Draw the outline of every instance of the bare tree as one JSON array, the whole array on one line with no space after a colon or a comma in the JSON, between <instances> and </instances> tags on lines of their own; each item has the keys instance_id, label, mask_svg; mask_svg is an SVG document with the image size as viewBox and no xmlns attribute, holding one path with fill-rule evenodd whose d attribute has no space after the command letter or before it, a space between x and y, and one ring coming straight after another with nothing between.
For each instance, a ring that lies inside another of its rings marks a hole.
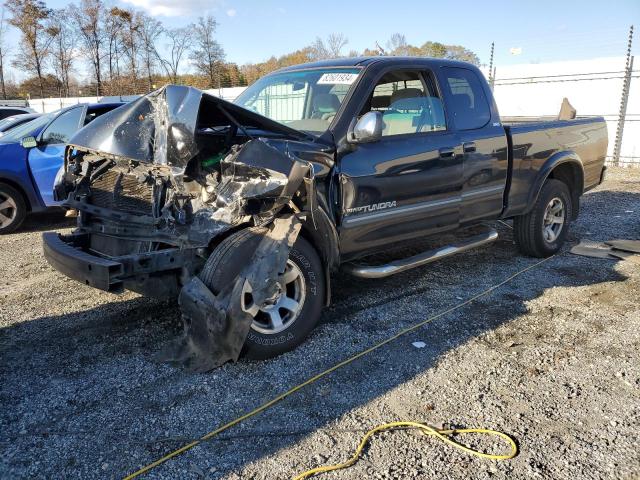
<instances>
[{"instance_id":1,"label":"bare tree","mask_svg":"<svg viewBox=\"0 0 640 480\"><path fill-rule=\"evenodd\" d=\"M344 34L338 33L332 33L327 37L326 41L319 37L316 37L315 41L308 47L310 59L315 61L333 58L337 58L341 56L341 51L348 42L348 40Z\"/></svg>"},{"instance_id":2,"label":"bare tree","mask_svg":"<svg viewBox=\"0 0 640 480\"><path fill-rule=\"evenodd\" d=\"M178 83L178 75L181 63L185 55L191 48L193 44L193 34L190 28L187 27L183 28L178 28L165 31L165 35L168 40L167 47L167 57L158 57L167 75L172 83Z\"/></svg>"},{"instance_id":3,"label":"bare tree","mask_svg":"<svg viewBox=\"0 0 640 480\"><path fill-rule=\"evenodd\" d=\"M394 33L391 37L387 44L387 49L390 55L400 56L404 56L409 55L409 46L404 35L399 33Z\"/></svg>"},{"instance_id":4,"label":"bare tree","mask_svg":"<svg viewBox=\"0 0 640 480\"><path fill-rule=\"evenodd\" d=\"M44 98L44 82L43 78L44 62L48 56L51 37L47 36L43 27L43 23L49 16L51 12L41 0L8 0L5 5L12 15L8 22L22 33L21 41L23 45L22 54L17 56L13 63L19 69L36 75L38 79L40 95Z\"/></svg>"},{"instance_id":5,"label":"bare tree","mask_svg":"<svg viewBox=\"0 0 640 480\"><path fill-rule=\"evenodd\" d=\"M138 77L137 60L139 43L138 41L139 37L138 33L140 28L140 24L135 12L117 7L113 7L110 11L111 16L119 18L123 27L120 31L121 44L125 55L129 63L130 72L135 83Z\"/></svg>"},{"instance_id":6,"label":"bare tree","mask_svg":"<svg viewBox=\"0 0 640 480\"><path fill-rule=\"evenodd\" d=\"M315 61L322 60L330 58L329 50L327 48L324 41L320 37L316 37L315 41L309 46L310 52L310 60Z\"/></svg>"},{"instance_id":7,"label":"bare tree","mask_svg":"<svg viewBox=\"0 0 640 480\"><path fill-rule=\"evenodd\" d=\"M96 96L102 95L102 61L104 54L105 33L103 27L103 23L105 15L105 9L102 0L81 0L79 7L74 7L72 16L76 24L77 29L83 48L84 53L92 65L96 83Z\"/></svg>"},{"instance_id":8,"label":"bare tree","mask_svg":"<svg viewBox=\"0 0 640 480\"><path fill-rule=\"evenodd\" d=\"M5 58L9 52L8 48L5 44L6 25L5 18L5 11L3 6L0 12L0 85L2 92L3 99L7 98L6 88L5 81L5 73L4 68L5 62Z\"/></svg>"},{"instance_id":9,"label":"bare tree","mask_svg":"<svg viewBox=\"0 0 640 480\"><path fill-rule=\"evenodd\" d=\"M53 39L51 49L51 63L60 83L61 96L70 96L70 73L75 56L75 47L77 40L76 30L72 29L68 21L70 14L70 9L60 9L52 12L46 30L48 35Z\"/></svg>"},{"instance_id":10,"label":"bare tree","mask_svg":"<svg viewBox=\"0 0 640 480\"><path fill-rule=\"evenodd\" d=\"M340 33L332 33L327 37L326 44L326 48L331 58L337 58L341 56L341 51L348 43L348 39L344 34Z\"/></svg>"},{"instance_id":11,"label":"bare tree","mask_svg":"<svg viewBox=\"0 0 640 480\"><path fill-rule=\"evenodd\" d=\"M118 17L109 14L106 19L104 27L107 46L107 59L109 70L109 80L112 82L120 77L120 58L121 54L120 45L120 36L122 28L122 20Z\"/></svg>"},{"instance_id":12,"label":"bare tree","mask_svg":"<svg viewBox=\"0 0 640 480\"><path fill-rule=\"evenodd\" d=\"M215 18L210 14L205 17L199 17L198 21L191 26L194 37L194 47L191 55L191 59L197 71L201 74L207 77L210 88L221 87L221 71L223 64L225 55L222 47L215 39L215 33L217 25Z\"/></svg>"},{"instance_id":13,"label":"bare tree","mask_svg":"<svg viewBox=\"0 0 640 480\"><path fill-rule=\"evenodd\" d=\"M163 32L164 28L161 22L142 13L138 13L138 24L139 26L137 31L142 49L143 62L148 82L148 91L152 91L153 83L152 77L154 68L159 55L156 48L156 43Z\"/></svg>"}]
</instances>

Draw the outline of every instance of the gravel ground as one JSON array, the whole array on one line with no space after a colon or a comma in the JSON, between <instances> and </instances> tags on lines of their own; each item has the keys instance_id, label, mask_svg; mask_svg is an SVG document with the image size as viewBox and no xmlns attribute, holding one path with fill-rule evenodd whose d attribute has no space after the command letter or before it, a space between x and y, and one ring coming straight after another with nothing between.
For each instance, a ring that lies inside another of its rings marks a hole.
<instances>
[{"instance_id":1,"label":"gravel ground","mask_svg":"<svg viewBox=\"0 0 640 480\"><path fill-rule=\"evenodd\" d=\"M497 463L468 456L413 431L385 433L374 439L358 464L321 478L566 478L636 478L640 472L640 270L634 263L577 257L565 252L518 276L495 291L362 358L294 394L277 405L149 472L148 478L268 479L287 478L316 465L348 459L364 431L380 423L409 419L439 426L494 428L514 435L521 451L514 460ZM389 279L368 281L337 275L333 282L334 305L325 311L322 323L303 347L270 361L232 363L207 374L191 374L153 361L154 353L181 331L178 309L171 303L146 299L130 293L120 296L103 293L67 279L50 268L41 255L41 230L71 227L58 213L31 217L22 232L0 238L0 478L119 478L259 405L309 377L399 331L467 299L538 261L516 254L509 228L499 223L499 242ZM571 241L640 237L640 170L613 169L604 185L584 197L581 218L572 228ZM470 439L470 443L499 450L500 445ZM415 341L426 342L424 349L412 346Z\"/></svg>"}]
</instances>

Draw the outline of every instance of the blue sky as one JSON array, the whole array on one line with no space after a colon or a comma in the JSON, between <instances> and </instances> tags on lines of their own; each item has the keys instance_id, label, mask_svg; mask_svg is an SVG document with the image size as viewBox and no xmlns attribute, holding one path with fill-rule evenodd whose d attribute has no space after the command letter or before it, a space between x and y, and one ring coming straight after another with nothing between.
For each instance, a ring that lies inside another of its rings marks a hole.
<instances>
[{"instance_id":1,"label":"blue sky","mask_svg":"<svg viewBox=\"0 0 640 480\"><path fill-rule=\"evenodd\" d=\"M500 65L624 55L629 24L636 25L634 53L640 52L640 0L625 0L605 2L592 0L572 1L481 1L458 0L454 2L421 0L380 1L338 0L307 1L301 0L280 0L271 2L254 0L112 0L114 4L125 5L147 11L171 26L181 26L210 11L219 22L218 38L226 52L228 60L240 63L263 61L272 55L280 55L309 44L317 36L324 37L333 32L343 33L350 39L345 51L375 46L377 40L382 46L394 32L404 33L409 43L420 44L427 40L460 44L476 52L483 63L488 62L491 41L496 43L495 64ZM51 8L58 8L69 3L61 0L47 0ZM510 55L510 48L522 48L521 55Z\"/></svg>"}]
</instances>

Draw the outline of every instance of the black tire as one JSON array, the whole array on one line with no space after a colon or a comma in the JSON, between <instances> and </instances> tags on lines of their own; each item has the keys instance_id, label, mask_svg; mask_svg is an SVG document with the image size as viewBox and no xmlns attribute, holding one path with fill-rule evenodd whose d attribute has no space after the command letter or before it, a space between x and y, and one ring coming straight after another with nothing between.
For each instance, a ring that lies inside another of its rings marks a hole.
<instances>
[{"instance_id":1,"label":"black tire","mask_svg":"<svg viewBox=\"0 0 640 480\"><path fill-rule=\"evenodd\" d=\"M304 302L295 320L282 331L267 334L257 331L254 324L248 334L243 350L243 355L250 359L260 360L270 358L291 350L303 342L318 322L325 298L325 283L323 266L315 249L303 237L299 237L290 252L289 258L299 269L304 279L305 295ZM208 259L199 277L214 294L218 294L223 288L233 282L244 266L247 259L253 255L266 228L251 227L234 233L220 243L214 250ZM231 299L239 302L241 299Z\"/></svg>"},{"instance_id":2,"label":"black tire","mask_svg":"<svg viewBox=\"0 0 640 480\"><path fill-rule=\"evenodd\" d=\"M527 255L540 258L548 257L558 252L564 243L568 234L569 224L573 214L573 206L571 194L566 184L556 179L548 179L543 186L532 209L528 214L520 216L514 218L514 236L515 242L520 252ZM548 205L555 199L559 199L563 205L564 222L561 226L556 238L551 241L545 238L544 232L545 226L545 215Z\"/></svg>"},{"instance_id":3,"label":"black tire","mask_svg":"<svg viewBox=\"0 0 640 480\"><path fill-rule=\"evenodd\" d=\"M4 183L0 183L0 206L11 202L12 206L0 210L1 217L0 218L0 234L5 234L10 233L18 229L25 219L27 212L27 206L23 196L20 192L13 187ZM6 220L8 217L9 221Z\"/></svg>"}]
</instances>

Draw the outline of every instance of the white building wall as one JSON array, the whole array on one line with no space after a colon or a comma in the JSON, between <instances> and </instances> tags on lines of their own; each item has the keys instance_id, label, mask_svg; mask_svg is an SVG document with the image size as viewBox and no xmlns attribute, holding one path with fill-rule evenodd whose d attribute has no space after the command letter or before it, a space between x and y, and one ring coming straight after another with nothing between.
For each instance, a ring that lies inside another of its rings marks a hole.
<instances>
[{"instance_id":1,"label":"white building wall","mask_svg":"<svg viewBox=\"0 0 640 480\"><path fill-rule=\"evenodd\" d=\"M626 57L608 57L587 60L558 62L539 64L526 64L497 67L494 94L501 116L534 116L557 115L564 97L568 98L579 116L603 115L607 122L609 137L609 146L608 155L612 155L614 145L620 105ZM640 78L632 78L622 145L620 154L622 162L640 164ZM638 59L632 75L638 76L640 69L640 59Z\"/></svg>"}]
</instances>

